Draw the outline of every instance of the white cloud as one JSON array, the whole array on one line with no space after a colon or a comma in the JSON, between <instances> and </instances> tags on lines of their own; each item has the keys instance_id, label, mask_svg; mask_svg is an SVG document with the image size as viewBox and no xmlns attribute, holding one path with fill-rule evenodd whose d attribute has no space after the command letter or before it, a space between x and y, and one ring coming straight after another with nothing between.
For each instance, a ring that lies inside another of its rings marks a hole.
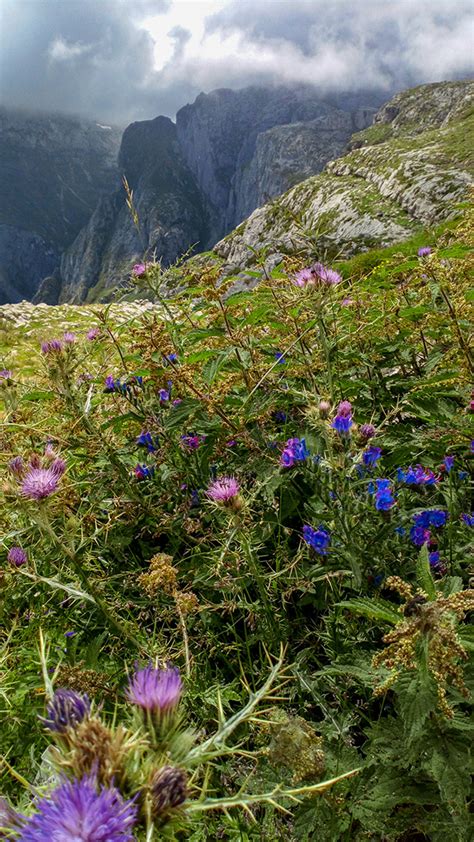
<instances>
[{"instance_id":1,"label":"white cloud","mask_svg":"<svg viewBox=\"0 0 474 842\"><path fill-rule=\"evenodd\" d=\"M60 62L69 61L75 58L91 51L94 45L88 44L83 44L79 42L69 42L61 37L56 37L50 44L47 51L49 58L53 61Z\"/></svg>"}]
</instances>

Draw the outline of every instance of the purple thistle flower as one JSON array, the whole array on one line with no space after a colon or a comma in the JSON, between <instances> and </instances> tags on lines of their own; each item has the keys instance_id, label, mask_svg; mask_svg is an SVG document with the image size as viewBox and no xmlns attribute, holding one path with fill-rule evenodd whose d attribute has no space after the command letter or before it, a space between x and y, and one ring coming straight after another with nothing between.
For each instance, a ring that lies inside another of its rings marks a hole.
<instances>
[{"instance_id":1,"label":"purple thistle flower","mask_svg":"<svg viewBox=\"0 0 474 842\"><path fill-rule=\"evenodd\" d=\"M346 400L339 402L337 411L338 415L345 417L350 417L352 414L352 406L350 402Z\"/></svg>"},{"instance_id":2,"label":"purple thistle flower","mask_svg":"<svg viewBox=\"0 0 474 842\"><path fill-rule=\"evenodd\" d=\"M317 529L315 529L308 525L304 525L302 530L303 534L303 538L306 543L320 555L327 555L328 550L328 546L331 540L329 532L321 526Z\"/></svg>"},{"instance_id":3,"label":"purple thistle flower","mask_svg":"<svg viewBox=\"0 0 474 842\"><path fill-rule=\"evenodd\" d=\"M9 550L7 557L8 561L14 566L19 567L27 562L27 554L21 547L15 546Z\"/></svg>"},{"instance_id":4,"label":"purple thistle flower","mask_svg":"<svg viewBox=\"0 0 474 842\"><path fill-rule=\"evenodd\" d=\"M381 456L381 452L382 452L380 447L371 446L363 452L362 456L363 462L366 467L374 467Z\"/></svg>"},{"instance_id":5,"label":"purple thistle flower","mask_svg":"<svg viewBox=\"0 0 474 842\"><path fill-rule=\"evenodd\" d=\"M463 521L467 526L472 527L474 526L474 514L468 515L470 514L464 513L461 516L461 517Z\"/></svg>"},{"instance_id":6,"label":"purple thistle flower","mask_svg":"<svg viewBox=\"0 0 474 842\"><path fill-rule=\"evenodd\" d=\"M4 369L0 371L0 380L4 380L7 381L12 379L13 374L11 370Z\"/></svg>"},{"instance_id":7,"label":"purple thistle flower","mask_svg":"<svg viewBox=\"0 0 474 842\"><path fill-rule=\"evenodd\" d=\"M156 669L148 665L146 668L137 671L131 680L126 691L126 699L146 711L162 715L174 712L179 704L182 691L182 681L178 668Z\"/></svg>"},{"instance_id":8,"label":"purple thistle flower","mask_svg":"<svg viewBox=\"0 0 474 842\"><path fill-rule=\"evenodd\" d=\"M305 287L309 284L314 284L314 277L311 268L306 268L297 272L294 278L294 284L301 288Z\"/></svg>"},{"instance_id":9,"label":"purple thistle flower","mask_svg":"<svg viewBox=\"0 0 474 842\"><path fill-rule=\"evenodd\" d=\"M133 266L132 270L132 274L137 277L139 277L143 276L146 272L146 265L142 263L138 263Z\"/></svg>"},{"instance_id":10,"label":"purple thistle flower","mask_svg":"<svg viewBox=\"0 0 474 842\"><path fill-rule=\"evenodd\" d=\"M453 467L455 459L454 456L450 456L448 455L444 457L443 462L446 471L449 473Z\"/></svg>"},{"instance_id":11,"label":"purple thistle flower","mask_svg":"<svg viewBox=\"0 0 474 842\"><path fill-rule=\"evenodd\" d=\"M44 355L48 355L52 354L59 353L63 350L63 346L61 341L56 339L46 340L41 343L41 350Z\"/></svg>"},{"instance_id":12,"label":"purple thistle flower","mask_svg":"<svg viewBox=\"0 0 474 842\"><path fill-rule=\"evenodd\" d=\"M4 830L11 830L18 827L22 818L11 806L6 799L0 796L0 833ZM1 834L0 839L9 838L11 836L5 836Z\"/></svg>"},{"instance_id":13,"label":"purple thistle flower","mask_svg":"<svg viewBox=\"0 0 474 842\"><path fill-rule=\"evenodd\" d=\"M318 407L320 417L324 419L328 417L331 407L330 403L327 401L321 400Z\"/></svg>"},{"instance_id":14,"label":"purple thistle flower","mask_svg":"<svg viewBox=\"0 0 474 842\"><path fill-rule=\"evenodd\" d=\"M59 470L59 464L64 465L63 461L59 459L48 468L34 467L30 467L23 480L21 486L21 494L25 497L39 501L52 495L57 489L58 484L64 470Z\"/></svg>"},{"instance_id":15,"label":"purple thistle flower","mask_svg":"<svg viewBox=\"0 0 474 842\"><path fill-rule=\"evenodd\" d=\"M420 247L418 250L418 256L422 258L427 256L431 254L431 247L426 246L424 247Z\"/></svg>"},{"instance_id":16,"label":"purple thistle flower","mask_svg":"<svg viewBox=\"0 0 474 842\"><path fill-rule=\"evenodd\" d=\"M132 800L124 800L119 791L114 787L107 788L103 786L98 790L93 776L86 776L81 780L63 781L52 793L36 802L37 813L24 820L24 824L20 831L19 842L92 842L133 842L134 838L132 832L137 816L137 808Z\"/></svg>"},{"instance_id":17,"label":"purple thistle flower","mask_svg":"<svg viewBox=\"0 0 474 842\"><path fill-rule=\"evenodd\" d=\"M63 733L69 728L74 728L85 719L89 717L91 708L90 701L87 694L80 694L72 690L63 688L60 688L55 691L52 699L47 706L47 713L46 717L42 719L43 724L50 730L59 733Z\"/></svg>"},{"instance_id":18,"label":"purple thistle flower","mask_svg":"<svg viewBox=\"0 0 474 842\"><path fill-rule=\"evenodd\" d=\"M101 334L100 328L96 327L92 327L87 333L87 338L89 341L93 341L98 338Z\"/></svg>"},{"instance_id":19,"label":"purple thistle flower","mask_svg":"<svg viewBox=\"0 0 474 842\"><path fill-rule=\"evenodd\" d=\"M375 506L378 511L388 511L395 505L396 501L393 495L391 487L390 480L381 478L376 480L375 487Z\"/></svg>"},{"instance_id":20,"label":"purple thistle flower","mask_svg":"<svg viewBox=\"0 0 474 842\"><path fill-rule=\"evenodd\" d=\"M311 271L318 280L326 284L330 285L334 285L339 283L342 279L341 275L336 271L330 268L326 267L321 263L317 262L311 267Z\"/></svg>"},{"instance_id":21,"label":"purple thistle flower","mask_svg":"<svg viewBox=\"0 0 474 842\"><path fill-rule=\"evenodd\" d=\"M76 341L76 335L72 332L68 331L64 333L63 338L63 342L68 345L73 345Z\"/></svg>"},{"instance_id":22,"label":"purple thistle flower","mask_svg":"<svg viewBox=\"0 0 474 842\"><path fill-rule=\"evenodd\" d=\"M212 500L217 503L223 503L224 505L228 505L235 501L240 491L240 486L238 482L234 477L225 476L215 480L208 488L206 494Z\"/></svg>"},{"instance_id":23,"label":"purple thistle flower","mask_svg":"<svg viewBox=\"0 0 474 842\"><path fill-rule=\"evenodd\" d=\"M369 440L370 438L374 437L376 433L376 429L374 425L370 423L361 425L359 429L359 433L363 439Z\"/></svg>"},{"instance_id":24,"label":"purple thistle flower","mask_svg":"<svg viewBox=\"0 0 474 842\"><path fill-rule=\"evenodd\" d=\"M19 479L22 478L26 470L24 462L21 456L17 456L10 460L9 464L9 468L12 474Z\"/></svg>"}]
</instances>

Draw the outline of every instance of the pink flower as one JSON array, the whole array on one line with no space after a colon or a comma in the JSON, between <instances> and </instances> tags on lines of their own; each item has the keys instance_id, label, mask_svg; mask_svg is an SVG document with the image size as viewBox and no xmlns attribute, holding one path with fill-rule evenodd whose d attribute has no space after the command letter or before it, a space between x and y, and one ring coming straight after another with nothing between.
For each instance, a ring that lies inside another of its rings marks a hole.
<instances>
[{"instance_id":1,"label":"pink flower","mask_svg":"<svg viewBox=\"0 0 474 842\"><path fill-rule=\"evenodd\" d=\"M101 332L99 328L98 327L94 327L89 330L87 334L87 338L89 341L93 341L99 337Z\"/></svg>"},{"instance_id":2,"label":"pink flower","mask_svg":"<svg viewBox=\"0 0 474 842\"><path fill-rule=\"evenodd\" d=\"M139 277L143 276L146 272L146 265L142 263L138 263L133 266L132 270L132 274L137 277Z\"/></svg>"},{"instance_id":3,"label":"pink flower","mask_svg":"<svg viewBox=\"0 0 474 842\"><path fill-rule=\"evenodd\" d=\"M51 340L46 340L41 343L41 350L44 355L48 355L56 353L60 353L63 349L63 346L60 340L53 339Z\"/></svg>"},{"instance_id":4,"label":"pink flower","mask_svg":"<svg viewBox=\"0 0 474 842\"><path fill-rule=\"evenodd\" d=\"M237 480L233 477L223 477L214 481L207 490L208 497L217 503L228 505L233 502L238 495L240 490L240 486Z\"/></svg>"},{"instance_id":5,"label":"pink flower","mask_svg":"<svg viewBox=\"0 0 474 842\"><path fill-rule=\"evenodd\" d=\"M21 486L21 494L25 497L36 500L41 500L52 495L56 491L60 480L65 470L65 464L63 460L58 458L48 468L34 467L30 467L23 480Z\"/></svg>"},{"instance_id":6,"label":"pink flower","mask_svg":"<svg viewBox=\"0 0 474 842\"><path fill-rule=\"evenodd\" d=\"M23 549L17 546L13 546L9 551L7 556L8 560L13 566L19 567L27 562L27 555Z\"/></svg>"},{"instance_id":7,"label":"pink flower","mask_svg":"<svg viewBox=\"0 0 474 842\"><path fill-rule=\"evenodd\" d=\"M72 332L68 331L64 333L63 338L63 342L68 345L74 344L76 341L76 335Z\"/></svg>"},{"instance_id":8,"label":"pink flower","mask_svg":"<svg viewBox=\"0 0 474 842\"><path fill-rule=\"evenodd\" d=\"M346 400L345 400L341 402L340 401L338 408L338 415L345 417L347 417L351 415L352 411L352 406L350 402Z\"/></svg>"}]
</instances>

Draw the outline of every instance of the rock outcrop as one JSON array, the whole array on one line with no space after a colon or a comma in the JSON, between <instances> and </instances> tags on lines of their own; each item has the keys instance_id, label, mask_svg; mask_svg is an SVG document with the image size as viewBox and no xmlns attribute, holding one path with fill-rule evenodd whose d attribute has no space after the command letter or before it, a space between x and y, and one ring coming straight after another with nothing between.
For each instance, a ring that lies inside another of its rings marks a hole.
<instances>
[{"instance_id":1,"label":"rock outcrop","mask_svg":"<svg viewBox=\"0 0 474 842\"><path fill-rule=\"evenodd\" d=\"M58 115L31 114L0 108L0 179L2 187L0 194L0 302L17 300L34 294L42 277L49 274L58 266L61 253L73 240L88 220L100 196L113 190L118 176L116 162L120 139L120 130L92 122Z\"/></svg>"},{"instance_id":2,"label":"rock outcrop","mask_svg":"<svg viewBox=\"0 0 474 842\"><path fill-rule=\"evenodd\" d=\"M378 244L390 244L408 237L418 228L444 220L454 213L456 203L464 199L474 180L474 160L471 140L474 126L474 82L448 82L422 86L397 95L379 110L371 127L354 135L349 145L350 152L326 165L324 172L303 181L277 199L255 210L245 222L216 245L214 251L224 260L229 274L251 266L255 261L255 251L264 247L277 258L278 254L302 252L345 256Z\"/></svg>"},{"instance_id":3,"label":"rock outcrop","mask_svg":"<svg viewBox=\"0 0 474 842\"><path fill-rule=\"evenodd\" d=\"M198 188L190 171L184 161L177 141L175 124L167 118L159 117L153 120L133 123L124 131L119 156L119 170L126 178L133 193L133 204L137 213L138 225L133 221L123 187L101 200L86 226L62 256L60 270L62 285L59 301L77 302L96 299L104 294L109 287L115 288L129 275L132 262L156 255L166 266L195 244L199 249L208 238L207 219Z\"/></svg>"}]
</instances>

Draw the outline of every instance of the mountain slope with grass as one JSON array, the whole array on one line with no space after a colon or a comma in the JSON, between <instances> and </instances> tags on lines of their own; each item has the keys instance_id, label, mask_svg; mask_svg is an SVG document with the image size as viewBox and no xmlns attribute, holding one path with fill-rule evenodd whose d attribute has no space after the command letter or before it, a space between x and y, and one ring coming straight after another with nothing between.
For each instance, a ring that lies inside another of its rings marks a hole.
<instances>
[{"instance_id":1,"label":"mountain slope with grass","mask_svg":"<svg viewBox=\"0 0 474 842\"><path fill-rule=\"evenodd\" d=\"M448 218L456 213L456 204L464 200L474 179L474 160L472 140L474 129L474 82L446 82L420 86L399 94L379 110L372 126L352 136L347 154L327 164L324 172L302 182L280 197L258 209L243 223L215 246L214 251L225 262L227 274L255 264L255 254L263 248L276 261L284 254L310 253L316 245L320 254L348 256L379 244L386 245L406 239L423 228Z\"/></svg>"}]
</instances>

